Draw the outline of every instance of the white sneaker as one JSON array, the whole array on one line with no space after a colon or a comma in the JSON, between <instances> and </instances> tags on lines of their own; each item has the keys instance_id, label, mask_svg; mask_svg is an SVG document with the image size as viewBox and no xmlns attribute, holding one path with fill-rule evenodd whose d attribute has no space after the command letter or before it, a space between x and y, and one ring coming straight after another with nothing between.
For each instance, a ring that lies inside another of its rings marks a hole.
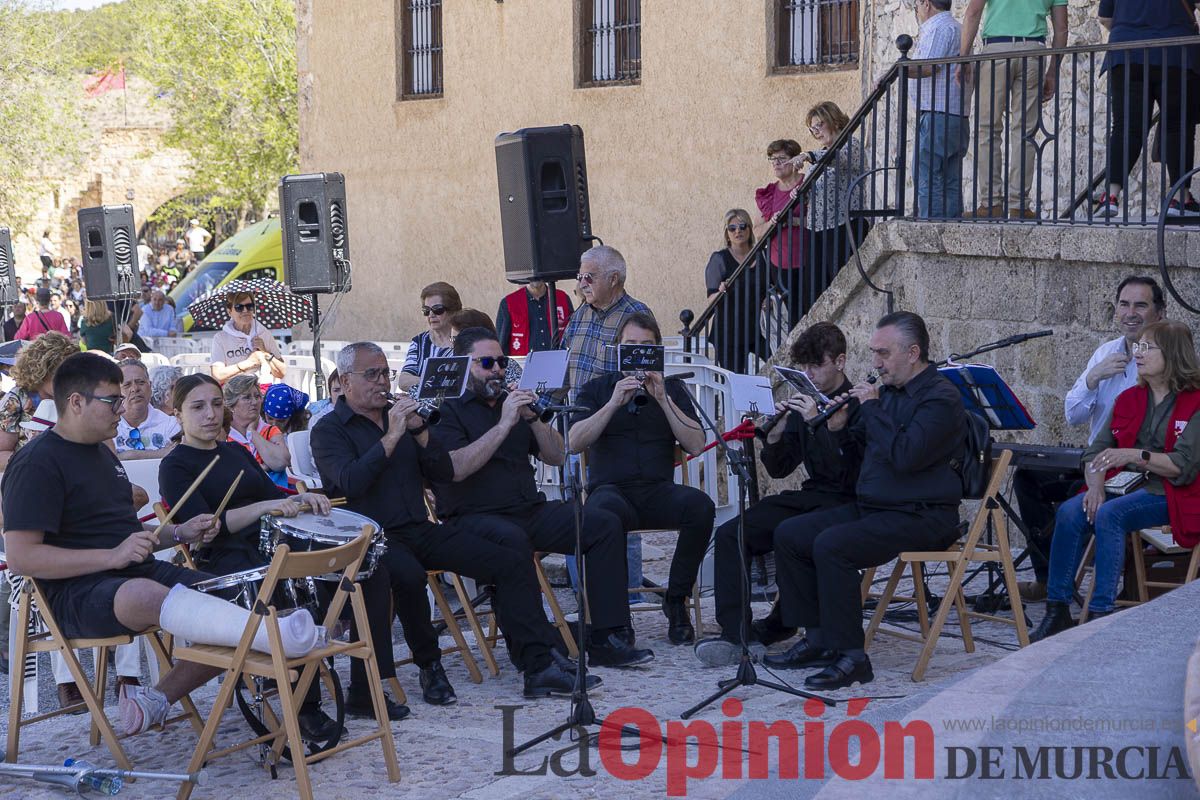
<instances>
[{"instance_id":1,"label":"white sneaker","mask_svg":"<svg viewBox=\"0 0 1200 800\"><path fill-rule=\"evenodd\" d=\"M161 725L166 720L170 705L164 693L152 687L137 686L129 687L118 703L123 735L134 735L142 733L153 727Z\"/></svg>"}]
</instances>

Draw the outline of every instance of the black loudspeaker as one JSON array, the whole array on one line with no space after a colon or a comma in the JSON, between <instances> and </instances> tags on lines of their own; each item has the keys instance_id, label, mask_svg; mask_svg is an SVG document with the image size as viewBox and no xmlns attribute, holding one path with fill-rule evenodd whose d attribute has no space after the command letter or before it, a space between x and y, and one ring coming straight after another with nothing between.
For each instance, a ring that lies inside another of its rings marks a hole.
<instances>
[{"instance_id":1,"label":"black loudspeaker","mask_svg":"<svg viewBox=\"0 0 1200 800\"><path fill-rule=\"evenodd\" d=\"M339 172L284 176L281 180L279 194L285 275L288 287L295 293L317 294L347 291L351 288L346 212L345 178Z\"/></svg>"},{"instance_id":2,"label":"black loudspeaker","mask_svg":"<svg viewBox=\"0 0 1200 800\"><path fill-rule=\"evenodd\" d=\"M572 279L578 274L581 255L592 246L583 131L578 125L563 125L554 127L528 128L497 136L495 143L506 278L515 283Z\"/></svg>"},{"instance_id":3,"label":"black loudspeaker","mask_svg":"<svg viewBox=\"0 0 1200 800\"><path fill-rule=\"evenodd\" d=\"M12 252L10 228L0 226L0 307L6 307L15 303L19 299L15 281L15 267Z\"/></svg>"},{"instance_id":4,"label":"black loudspeaker","mask_svg":"<svg viewBox=\"0 0 1200 800\"><path fill-rule=\"evenodd\" d=\"M141 280L136 261L136 234L132 205L106 206L78 210L79 234L82 252L82 272L88 298L99 300L129 299L140 296Z\"/></svg>"}]
</instances>

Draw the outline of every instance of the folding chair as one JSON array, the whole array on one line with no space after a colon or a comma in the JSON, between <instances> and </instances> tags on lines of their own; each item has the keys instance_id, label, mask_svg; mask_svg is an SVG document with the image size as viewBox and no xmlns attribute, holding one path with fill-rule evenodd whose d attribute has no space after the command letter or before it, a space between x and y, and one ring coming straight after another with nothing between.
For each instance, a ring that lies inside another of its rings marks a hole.
<instances>
[{"instance_id":1,"label":"folding chair","mask_svg":"<svg viewBox=\"0 0 1200 800\"><path fill-rule=\"evenodd\" d=\"M1145 549L1150 544L1165 555L1177 555L1188 552L1187 548L1173 544L1169 525L1158 529L1140 529L1129 532L1130 555L1134 566L1136 600L1117 599L1114 604L1119 607L1137 606L1150 600L1149 588L1174 590L1194 580L1200 570L1200 547L1193 547L1183 581L1179 582L1148 580ZM1082 594L1079 624L1086 623L1090 616L1089 604L1094 592L1094 578L1083 591L1084 574L1094 566L1095 540L1093 535L1088 542L1076 574L1076 589Z\"/></svg>"},{"instance_id":2,"label":"folding chair","mask_svg":"<svg viewBox=\"0 0 1200 800\"><path fill-rule=\"evenodd\" d=\"M37 581L27 577L22 579L18 604L17 626L10 670L10 702L6 762L17 763L21 728L37 722L77 711L82 704L90 714L89 742L93 747L103 740L120 769L133 769L130 759L119 742L120 738L104 713L103 700L108 660L104 648L132 643L135 637L127 635L109 637L68 639L63 634ZM83 702L22 719L24 696L23 666L28 653L59 653L63 659L83 698ZM163 671L170 668L171 662L157 628L151 628L138 635L147 637ZM164 725L187 718L198 733L202 729L201 718L189 696L185 695L181 700L183 712L165 721ZM98 648L94 682L89 682L75 654L76 649ZM46 630L41 633L29 634L31 620L39 616Z\"/></svg>"},{"instance_id":3,"label":"folding chair","mask_svg":"<svg viewBox=\"0 0 1200 800\"><path fill-rule=\"evenodd\" d=\"M294 554L286 544L277 547L239 643L236 647L195 644L175 648L177 660L199 663L226 671L222 684L187 770L198 770L211 760L255 745L272 742L272 764L277 763L285 746L289 746L300 798L312 800L313 794L308 765L348 749L379 739L390 783L399 781L400 773L373 649L363 594L353 582L371 541L372 527L367 524L357 538L343 546ZM322 660L340 655L363 659L377 726L372 732L341 743L327 750L307 755L299 727L298 710ZM280 581L318 577L332 573L341 573L322 624L331 630L349 596L359 634L357 641L334 641L297 658L287 658L284 654L277 610L270 602ZM245 675L275 679L284 725L253 739L218 751L213 749L215 735L225 710L229 707L235 688ZM266 626L272 652L269 656L249 649L261 624ZM194 784L183 783L177 795L178 800L188 800Z\"/></svg>"},{"instance_id":4,"label":"folding chair","mask_svg":"<svg viewBox=\"0 0 1200 800\"><path fill-rule=\"evenodd\" d=\"M900 554L865 633L865 647L870 647L877 632L921 643L923 647L912 675L914 682L922 680L952 606L957 610L965 652L975 651L970 622L973 618L1013 625L1016 629L1019 644L1026 647L1029 643L1007 532L1006 518L998 499L1012 456L1011 451L1001 450L994 460L987 488L965 538L946 550L933 552L907 551ZM982 562L999 562L1013 610L1013 619L967 610L962 588L963 577L969 564ZM925 590L924 575L925 563L947 563L951 575L946 592L931 623ZM916 603L921 630L921 636L880 627L889 605L898 600ZM906 569L911 567L914 589L912 597L896 597L896 588ZM996 535L996 545L981 544L980 540L990 520Z\"/></svg>"},{"instance_id":5,"label":"folding chair","mask_svg":"<svg viewBox=\"0 0 1200 800\"><path fill-rule=\"evenodd\" d=\"M568 651L568 655L572 658L579 658L579 649L573 634L571 624L567 621L542 565L542 559L547 554L535 552L533 556L534 569L540 588L553 617L552 623L559 633Z\"/></svg>"}]
</instances>

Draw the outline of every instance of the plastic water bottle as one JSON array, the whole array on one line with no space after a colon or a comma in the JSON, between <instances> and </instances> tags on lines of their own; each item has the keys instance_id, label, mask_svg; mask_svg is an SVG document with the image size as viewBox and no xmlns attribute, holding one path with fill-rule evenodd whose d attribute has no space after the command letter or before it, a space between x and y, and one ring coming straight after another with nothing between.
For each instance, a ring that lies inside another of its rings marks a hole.
<instances>
[{"instance_id":1,"label":"plastic water bottle","mask_svg":"<svg viewBox=\"0 0 1200 800\"><path fill-rule=\"evenodd\" d=\"M108 796L117 795L123 786L123 782L121 778L113 776L101 776L89 774L82 777L81 785ZM97 766L87 761L68 758L64 762L65 767L81 770L95 770Z\"/></svg>"}]
</instances>

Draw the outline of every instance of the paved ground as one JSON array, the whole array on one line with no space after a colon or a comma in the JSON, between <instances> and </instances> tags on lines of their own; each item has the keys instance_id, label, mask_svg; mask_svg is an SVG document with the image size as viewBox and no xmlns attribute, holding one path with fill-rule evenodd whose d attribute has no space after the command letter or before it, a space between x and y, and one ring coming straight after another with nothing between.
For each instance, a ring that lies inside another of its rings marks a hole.
<instances>
[{"instance_id":1,"label":"paved ground","mask_svg":"<svg viewBox=\"0 0 1200 800\"><path fill-rule=\"evenodd\" d=\"M478 685L472 684L460 659L449 656L445 665L460 699L456 706L435 709L420 702L415 670L411 665L401 668L401 681L410 695L413 717L392 725L403 775L399 784L387 784L378 747L357 747L311 769L318 797L360 799L367 795L391 798L518 798L663 797L667 791L666 756L645 779L626 781L613 777L599 762L595 748L589 754L596 776L503 775L503 722L499 704L524 706L515 712L515 739L522 740L560 723L567 711L566 700L525 701L521 696L521 680L501 647L497 654L502 672ZM642 707L665 725L690 705L714 690L716 681L732 671L700 668L689 647L672 647L665 638L665 619L656 611L633 616L640 642L655 649L657 659L648 668L631 671L597 669L605 684L593 697L599 715L625 707ZM977 624L977 651L966 655L959 640L947 636L940 643L925 683L915 685L909 678L918 646L892 639L882 640L872 653L877 679L865 689L837 693L838 700L869 694L871 710L903 702L905 698L945 686L1013 651L1015 636L1010 626ZM83 757L103 765L112 763L103 747L88 748L85 717L66 717L42 723L24 732L21 762L42 764L61 763L66 756ZM253 791L257 800L291 797L296 793L291 770L284 768L275 782L244 753L214 763L208 770L208 783L196 791L195 797L222 798ZM161 771L183 770L195 739L189 728L176 726L165 733L149 733L127 744L139 769ZM733 695L743 701L742 721L792 720L798 727L809 718L801 700L761 688L738 689ZM753 797L763 782L713 778L687 784L688 797L724 798L743 787ZM62 791L32 782L0 777L0 798L49 798L65 796ZM544 744L514 761L518 771L535 771L545 759L569 744ZM122 790L122 797L159 798L173 794L173 786L143 780ZM233 742L248 731L235 711L227 713L218 741ZM848 705L841 703L823 715L829 728L846 718ZM647 576L664 580L668 563L661 559L646 562ZM728 719L718 707L710 707L697 717L718 725ZM652 534L645 541L669 553L672 539ZM214 690L205 688L194 697L205 712ZM691 762L717 755L692 748L687 753ZM781 678L798 686L805 673L782 673ZM579 761L574 752L560 759L572 771ZM705 599L705 612L712 623L712 599ZM0 692L0 702L7 709L7 685ZM1035 623L1041 616L1040 605L1029 612ZM47 686L42 695L44 703L54 702ZM637 753L627 753L626 761L632 765ZM760 616L767 608L759 603L755 609ZM355 722L349 732L364 729ZM396 654L407 655L401 644Z\"/></svg>"}]
</instances>

